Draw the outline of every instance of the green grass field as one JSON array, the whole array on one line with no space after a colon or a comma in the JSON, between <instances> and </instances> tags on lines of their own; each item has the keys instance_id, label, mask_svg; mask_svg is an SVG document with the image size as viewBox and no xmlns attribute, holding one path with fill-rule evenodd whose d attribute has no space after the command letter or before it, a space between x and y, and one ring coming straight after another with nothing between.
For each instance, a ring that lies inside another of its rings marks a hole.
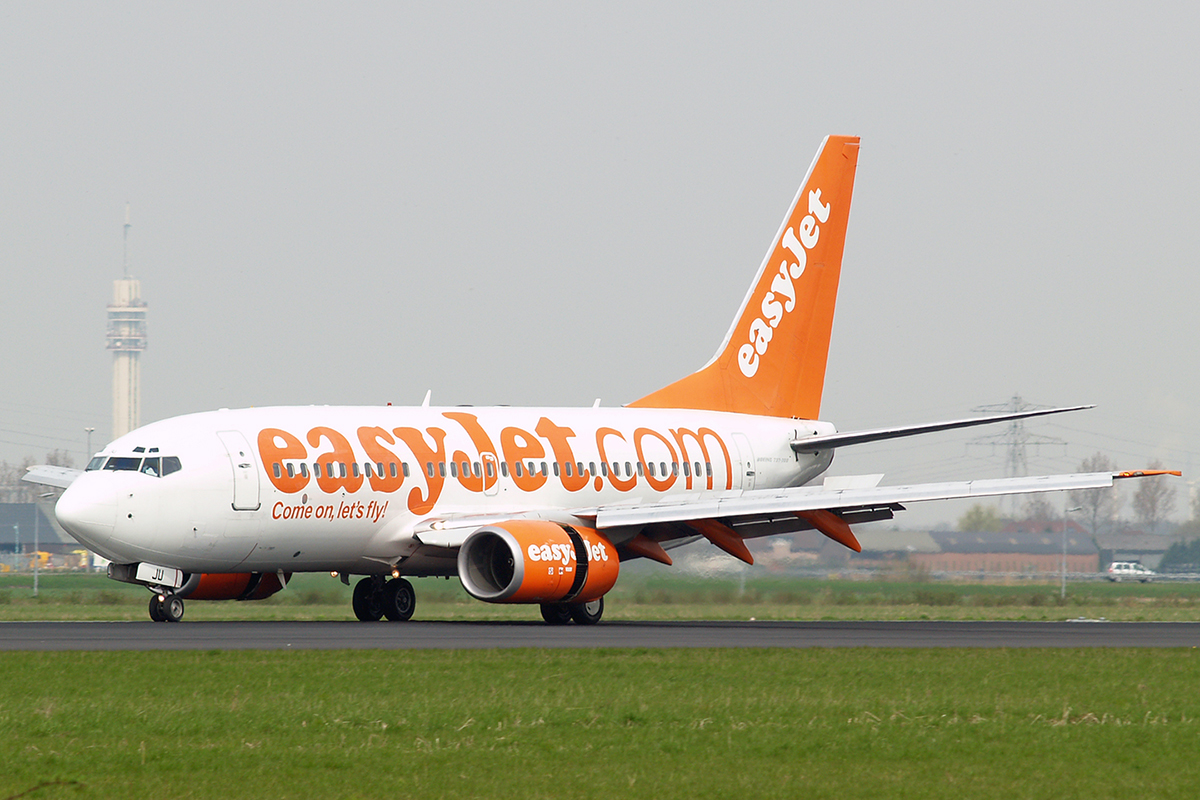
<instances>
[{"instance_id":1,"label":"green grass field","mask_svg":"<svg viewBox=\"0 0 1200 800\"><path fill-rule=\"evenodd\" d=\"M696 797L914 798L1193 797L1200 788L1200 772L1191 765L1200 744L1200 655L1191 650L628 650L572 651L0 653L0 798L181 797L273 798L410 796L459 798ZM1056 586L788 579L763 575L745 582L649 575L627 577L608 598L609 619L1037 619L1094 618L1195 620L1200 614L1200 585L1075 583L1061 604ZM92 575L42 575L37 599L28 575L0 575L0 620L145 619L147 591ZM297 576L288 590L263 603L188 603L187 619L350 619L349 590L327 575ZM533 619L536 608L483 605L466 597L456 581L416 581L420 619Z\"/></svg>"},{"instance_id":2,"label":"green grass field","mask_svg":"<svg viewBox=\"0 0 1200 800\"><path fill-rule=\"evenodd\" d=\"M755 650L392 652L12 653L0 654L0 797L245 797L650 798L718 797L905 798L1193 797L1200 788L1194 757L1200 745L1200 656L1192 650L1096 650Z\"/></svg>"},{"instance_id":3,"label":"green grass field","mask_svg":"<svg viewBox=\"0 0 1200 800\"><path fill-rule=\"evenodd\" d=\"M886 577L874 580L801 579L767 574L747 579L681 577L647 572L625 575L606 599L605 619L822 620L948 619L957 620L1057 620L1083 617L1127 621L1200 621L1200 583L1115 584L1095 582L1069 584L1066 602L1060 600L1058 584L1000 584L923 582ZM39 597L32 597L32 575L0 575L0 620L146 620L149 594L144 588L115 582L96 574L45 574L40 577ZM262 602L188 602L185 620L352 619L350 589L326 574L295 575L288 589ZM536 607L483 604L468 597L457 580L416 579L417 620L539 619Z\"/></svg>"}]
</instances>

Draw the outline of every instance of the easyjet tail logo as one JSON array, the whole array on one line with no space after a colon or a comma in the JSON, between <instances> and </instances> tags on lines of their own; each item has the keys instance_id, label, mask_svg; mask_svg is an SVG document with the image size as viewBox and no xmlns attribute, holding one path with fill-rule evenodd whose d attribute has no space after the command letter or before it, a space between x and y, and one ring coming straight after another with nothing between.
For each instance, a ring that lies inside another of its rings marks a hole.
<instances>
[{"instance_id":1,"label":"easyjet tail logo","mask_svg":"<svg viewBox=\"0 0 1200 800\"><path fill-rule=\"evenodd\" d=\"M796 302L796 287L794 282L802 276L807 266L807 252L817 245L820 233L820 225L828 221L831 208L830 204L821 202L821 188L808 191L808 213L797 225L788 227L782 238L782 248L790 251L793 261L783 257L760 306L761 316L757 316L750 324L747 343L742 344L738 352L738 363L743 376L752 378L758 370L761 358L766 355L775 330L786 315L795 309Z\"/></svg>"}]
</instances>

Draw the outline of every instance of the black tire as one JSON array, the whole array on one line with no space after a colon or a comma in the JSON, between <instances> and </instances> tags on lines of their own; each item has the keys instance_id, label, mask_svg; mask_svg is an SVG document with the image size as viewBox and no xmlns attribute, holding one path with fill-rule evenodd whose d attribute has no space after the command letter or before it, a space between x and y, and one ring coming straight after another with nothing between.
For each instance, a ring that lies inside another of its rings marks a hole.
<instances>
[{"instance_id":1,"label":"black tire","mask_svg":"<svg viewBox=\"0 0 1200 800\"><path fill-rule=\"evenodd\" d=\"M168 622L180 622L184 615L185 608L183 600L174 594L167 594L164 599L161 606L163 619Z\"/></svg>"},{"instance_id":2,"label":"black tire","mask_svg":"<svg viewBox=\"0 0 1200 800\"><path fill-rule=\"evenodd\" d=\"M568 605L570 615L576 624L585 625L593 625L599 622L603 614L604 602L603 597L584 603L573 603Z\"/></svg>"},{"instance_id":3,"label":"black tire","mask_svg":"<svg viewBox=\"0 0 1200 800\"><path fill-rule=\"evenodd\" d=\"M151 597L149 604L149 615L152 621L157 622L167 621L163 615L162 602L158 594L156 594Z\"/></svg>"},{"instance_id":4,"label":"black tire","mask_svg":"<svg viewBox=\"0 0 1200 800\"><path fill-rule=\"evenodd\" d=\"M570 607L564 603L556 603L554 604L541 604L540 608L542 617L547 624L554 625L563 625L569 623L572 619Z\"/></svg>"},{"instance_id":5,"label":"black tire","mask_svg":"<svg viewBox=\"0 0 1200 800\"><path fill-rule=\"evenodd\" d=\"M390 621L403 622L411 619L415 610L415 592L411 583L402 578L396 578L388 581L382 592L382 605L383 613Z\"/></svg>"},{"instance_id":6,"label":"black tire","mask_svg":"<svg viewBox=\"0 0 1200 800\"><path fill-rule=\"evenodd\" d=\"M355 614L359 621L370 622L379 621L383 615L382 593L378 589L378 582L373 577L366 577L359 581L354 588L352 598L352 606Z\"/></svg>"}]
</instances>

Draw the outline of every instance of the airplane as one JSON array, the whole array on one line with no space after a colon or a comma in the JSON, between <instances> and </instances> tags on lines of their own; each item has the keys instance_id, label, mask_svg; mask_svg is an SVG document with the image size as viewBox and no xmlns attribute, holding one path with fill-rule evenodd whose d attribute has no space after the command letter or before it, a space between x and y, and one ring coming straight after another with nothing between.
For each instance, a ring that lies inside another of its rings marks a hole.
<instances>
[{"instance_id":1,"label":"airplane","mask_svg":"<svg viewBox=\"0 0 1200 800\"><path fill-rule=\"evenodd\" d=\"M484 602L536 604L547 624L597 624L623 562L641 557L671 565L670 548L703 539L746 563L754 563L746 539L814 529L855 551L862 550L850 526L889 518L912 502L1102 487L1151 472L1113 472L884 486L879 475L816 479L826 472L838 447L1088 408L1078 406L847 432L818 419L860 138L828 135L823 142L715 356L699 370L620 408L430 407L429 394L418 407L273 407L217 410L156 421L114 440L92 458L84 471L45 467L31 469L25 480L66 488L55 508L62 528L109 562L109 578L148 587L153 621L179 622L186 600L257 600L281 591L295 572L329 572L354 585L351 607L359 621L409 620L417 603L410 577L457 577L471 596Z\"/></svg>"}]
</instances>

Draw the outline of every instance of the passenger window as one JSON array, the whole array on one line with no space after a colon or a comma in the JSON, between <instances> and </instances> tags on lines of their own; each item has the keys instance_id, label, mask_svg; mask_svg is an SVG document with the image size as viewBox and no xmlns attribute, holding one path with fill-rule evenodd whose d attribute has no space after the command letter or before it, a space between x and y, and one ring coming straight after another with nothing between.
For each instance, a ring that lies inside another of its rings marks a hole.
<instances>
[{"instance_id":1,"label":"passenger window","mask_svg":"<svg viewBox=\"0 0 1200 800\"><path fill-rule=\"evenodd\" d=\"M181 470L181 460L177 457L162 457L162 474L164 477L173 473Z\"/></svg>"},{"instance_id":2,"label":"passenger window","mask_svg":"<svg viewBox=\"0 0 1200 800\"><path fill-rule=\"evenodd\" d=\"M559 462L555 461L552 466L553 466L553 473L555 477L560 477L560 471Z\"/></svg>"},{"instance_id":3,"label":"passenger window","mask_svg":"<svg viewBox=\"0 0 1200 800\"><path fill-rule=\"evenodd\" d=\"M446 477L446 462L438 462L438 470L439 476L443 478Z\"/></svg>"},{"instance_id":4,"label":"passenger window","mask_svg":"<svg viewBox=\"0 0 1200 800\"><path fill-rule=\"evenodd\" d=\"M601 462L601 475L607 477L608 475L608 462Z\"/></svg>"},{"instance_id":5,"label":"passenger window","mask_svg":"<svg viewBox=\"0 0 1200 800\"><path fill-rule=\"evenodd\" d=\"M582 462L576 462L577 473L580 478L585 476Z\"/></svg>"},{"instance_id":6,"label":"passenger window","mask_svg":"<svg viewBox=\"0 0 1200 800\"><path fill-rule=\"evenodd\" d=\"M644 466L643 462L637 462L636 469L638 477L644 477Z\"/></svg>"},{"instance_id":7,"label":"passenger window","mask_svg":"<svg viewBox=\"0 0 1200 800\"><path fill-rule=\"evenodd\" d=\"M141 472L157 478L160 474L160 459L156 457L154 458L146 458L143 462L141 469Z\"/></svg>"},{"instance_id":8,"label":"passenger window","mask_svg":"<svg viewBox=\"0 0 1200 800\"><path fill-rule=\"evenodd\" d=\"M667 476L667 471L666 462L660 462L659 467L660 465L661 476L666 479Z\"/></svg>"},{"instance_id":9,"label":"passenger window","mask_svg":"<svg viewBox=\"0 0 1200 800\"><path fill-rule=\"evenodd\" d=\"M522 462L518 461L514 463L514 475L519 478L523 477L523 473Z\"/></svg>"},{"instance_id":10,"label":"passenger window","mask_svg":"<svg viewBox=\"0 0 1200 800\"><path fill-rule=\"evenodd\" d=\"M489 461L485 463L486 475L489 479L495 477L494 471L494 467L493 463Z\"/></svg>"},{"instance_id":11,"label":"passenger window","mask_svg":"<svg viewBox=\"0 0 1200 800\"><path fill-rule=\"evenodd\" d=\"M457 463L452 461L450 464L450 476L454 478L458 478L457 471Z\"/></svg>"},{"instance_id":12,"label":"passenger window","mask_svg":"<svg viewBox=\"0 0 1200 800\"><path fill-rule=\"evenodd\" d=\"M701 468L699 462L694 462L694 475L698 477L701 475Z\"/></svg>"},{"instance_id":13,"label":"passenger window","mask_svg":"<svg viewBox=\"0 0 1200 800\"><path fill-rule=\"evenodd\" d=\"M435 468L433 462L427 462L426 467L428 477L435 477Z\"/></svg>"},{"instance_id":14,"label":"passenger window","mask_svg":"<svg viewBox=\"0 0 1200 800\"><path fill-rule=\"evenodd\" d=\"M589 462L589 474L594 475L596 474L596 467L595 462Z\"/></svg>"},{"instance_id":15,"label":"passenger window","mask_svg":"<svg viewBox=\"0 0 1200 800\"><path fill-rule=\"evenodd\" d=\"M544 477L548 477L549 473L547 462L542 461L541 464L541 475Z\"/></svg>"},{"instance_id":16,"label":"passenger window","mask_svg":"<svg viewBox=\"0 0 1200 800\"><path fill-rule=\"evenodd\" d=\"M361 471L358 462L352 462L351 466L352 472L352 477L356 478L360 477Z\"/></svg>"},{"instance_id":17,"label":"passenger window","mask_svg":"<svg viewBox=\"0 0 1200 800\"><path fill-rule=\"evenodd\" d=\"M564 466L565 472L566 477L573 477L572 462L566 462Z\"/></svg>"},{"instance_id":18,"label":"passenger window","mask_svg":"<svg viewBox=\"0 0 1200 800\"><path fill-rule=\"evenodd\" d=\"M301 463L300 468L300 473L302 477L307 478L309 477L307 463Z\"/></svg>"},{"instance_id":19,"label":"passenger window","mask_svg":"<svg viewBox=\"0 0 1200 800\"><path fill-rule=\"evenodd\" d=\"M389 477L393 478L397 478L397 467L396 462L389 462Z\"/></svg>"},{"instance_id":20,"label":"passenger window","mask_svg":"<svg viewBox=\"0 0 1200 800\"><path fill-rule=\"evenodd\" d=\"M294 466L291 462L286 465L286 470L289 478L295 478L295 471Z\"/></svg>"},{"instance_id":21,"label":"passenger window","mask_svg":"<svg viewBox=\"0 0 1200 800\"><path fill-rule=\"evenodd\" d=\"M690 466L688 462L683 462L683 472L685 477L691 477Z\"/></svg>"},{"instance_id":22,"label":"passenger window","mask_svg":"<svg viewBox=\"0 0 1200 800\"><path fill-rule=\"evenodd\" d=\"M273 473L275 478L279 480L282 476L280 464L276 461L273 465Z\"/></svg>"},{"instance_id":23,"label":"passenger window","mask_svg":"<svg viewBox=\"0 0 1200 800\"><path fill-rule=\"evenodd\" d=\"M706 477L712 477L713 472L711 462L706 462L705 467Z\"/></svg>"},{"instance_id":24,"label":"passenger window","mask_svg":"<svg viewBox=\"0 0 1200 800\"><path fill-rule=\"evenodd\" d=\"M465 477L469 477L471 474L470 464L467 460L462 461L460 466L461 474Z\"/></svg>"},{"instance_id":25,"label":"passenger window","mask_svg":"<svg viewBox=\"0 0 1200 800\"><path fill-rule=\"evenodd\" d=\"M371 462L367 462L365 465L365 477L369 479L374 477L374 471Z\"/></svg>"},{"instance_id":26,"label":"passenger window","mask_svg":"<svg viewBox=\"0 0 1200 800\"><path fill-rule=\"evenodd\" d=\"M402 462L401 465L402 473L405 478L410 477L410 471L409 466L406 462ZM395 466L393 463L393 477L395 477Z\"/></svg>"},{"instance_id":27,"label":"passenger window","mask_svg":"<svg viewBox=\"0 0 1200 800\"><path fill-rule=\"evenodd\" d=\"M632 466L630 462L625 462L625 475L627 478L632 476Z\"/></svg>"},{"instance_id":28,"label":"passenger window","mask_svg":"<svg viewBox=\"0 0 1200 800\"><path fill-rule=\"evenodd\" d=\"M527 467L528 473L532 478L536 473L536 469L534 461L529 461Z\"/></svg>"},{"instance_id":29,"label":"passenger window","mask_svg":"<svg viewBox=\"0 0 1200 800\"><path fill-rule=\"evenodd\" d=\"M672 462L671 469L673 477L678 477L679 471L679 466L678 462Z\"/></svg>"},{"instance_id":30,"label":"passenger window","mask_svg":"<svg viewBox=\"0 0 1200 800\"><path fill-rule=\"evenodd\" d=\"M472 467L472 471L474 476L478 478L482 475L480 462L473 462Z\"/></svg>"},{"instance_id":31,"label":"passenger window","mask_svg":"<svg viewBox=\"0 0 1200 800\"><path fill-rule=\"evenodd\" d=\"M652 461L647 464L648 476L652 478L656 477L655 472L655 466Z\"/></svg>"},{"instance_id":32,"label":"passenger window","mask_svg":"<svg viewBox=\"0 0 1200 800\"><path fill-rule=\"evenodd\" d=\"M502 476L506 478L509 476L508 467L508 462L501 462L500 467L501 472Z\"/></svg>"},{"instance_id":33,"label":"passenger window","mask_svg":"<svg viewBox=\"0 0 1200 800\"><path fill-rule=\"evenodd\" d=\"M320 462L315 462L313 469L314 476L319 479L322 478L322 468ZM332 470L330 470L330 475L332 478Z\"/></svg>"},{"instance_id":34,"label":"passenger window","mask_svg":"<svg viewBox=\"0 0 1200 800\"><path fill-rule=\"evenodd\" d=\"M343 479L347 477L347 468L345 463L339 461L338 465L339 469L339 477Z\"/></svg>"}]
</instances>

